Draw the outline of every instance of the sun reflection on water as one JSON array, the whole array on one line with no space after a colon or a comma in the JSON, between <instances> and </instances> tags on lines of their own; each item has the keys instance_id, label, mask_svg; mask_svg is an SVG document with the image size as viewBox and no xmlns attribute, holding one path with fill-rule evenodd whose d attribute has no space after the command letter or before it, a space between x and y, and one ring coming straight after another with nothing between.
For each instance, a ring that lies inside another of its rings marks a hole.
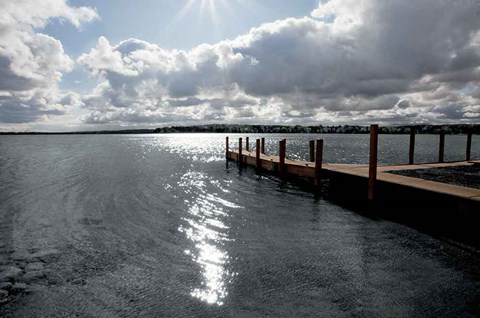
<instances>
[{"instance_id":1,"label":"sun reflection on water","mask_svg":"<svg viewBox=\"0 0 480 318\"><path fill-rule=\"evenodd\" d=\"M185 253L191 256L193 260L201 267L202 271L203 281L200 287L194 288L191 293L192 296L210 304L222 305L227 295L227 284L235 274L226 269L229 260L229 256L224 247L225 243L231 239L228 236L228 226L223 220L228 216L227 209L241 208L237 205L221 198L215 193L208 192L208 187L212 187L217 190L228 192L224 187L220 181L211 179L205 173L189 171L183 175L179 184L187 193L191 194L191 199L185 201L188 207L189 216L183 219L187 225L179 227L179 231L185 234L194 244L194 250L186 250Z\"/></svg>"},{"instance_id":2,"label":"sun reflection on water","mask_svg":"<svg viewBox=\"0 0 480 318\"><path fill-rule=\"evenodd\" d=\"M208 163L221 161L225 160L223 138L222 136L222 142L212 142L212 134L173 134L171 135L163 135L161 140L151 141L157 143L156 145L166 150L192 162L197 162Z\"/></svg>"}]
</instances>

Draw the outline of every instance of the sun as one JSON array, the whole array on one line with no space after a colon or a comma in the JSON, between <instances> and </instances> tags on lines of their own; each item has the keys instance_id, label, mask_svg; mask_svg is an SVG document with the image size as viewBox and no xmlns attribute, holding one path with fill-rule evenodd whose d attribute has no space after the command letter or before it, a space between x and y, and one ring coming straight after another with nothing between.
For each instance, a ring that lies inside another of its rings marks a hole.
<instances>
[{"instance_id":1,"label":"sun","mask_svg":"<svg viewBox=\"0 0 480 318\"><path fill-rule=\"evenodd\" d=\"M245 0L235 0L231 1L225 0L184 0L184 4L180 8L165 27L163 31L167 33L171 32L187 20L189 21L193 19L205 27L210 28L212 33L217 38L221 38L222 15L227 12L232 10L232 4L237 4Z\"/></svg>"},{"instance_id":2,"label":"sun","mask_svg":"<svg viewBox=\"0 0 480 318\"><path fill-rule=\"evenodd\" d=\"M200 20L211 23L214 27L218 27L221 22L222 18L222 13L233 10L233 6L238 5L242 5L244 0L185 0L184 4L173 18L169 24L173 28L177 24L188 16L192 16L196 15Z\"/></svg>"},{"instance_id":3,"label":"sun","mask_svg":"<svg viewBox=\"0 0 480 318\"><path fill-rule=\"evenodd\" d=\"M204 19L208 18L213 24L217 25L219 22L219 7L220 5L224 8L228 9L228 3L224 0L187 0L175 16L172 22L176 23L180 21L188 14L195 12L197 12L200 18Z\"/></svg>"},{"instance_id":4,"label":"sun","mask_svg":"<svg viewBox=\"0 0 480 318\"><path fill-rule=\"evenodd\" d=\"M181 26L186 24L199 29L210 34L211 41L219 41L225 39L225 30L228 30L233 25L238 25L242 23L239 19L239 13L243 13L248 12L255 15L259 5L257 0L182 0L179 4L176 12L160 31L165 36L169 36L175 34L175 30Z\"/></svg>"}]
</instances>

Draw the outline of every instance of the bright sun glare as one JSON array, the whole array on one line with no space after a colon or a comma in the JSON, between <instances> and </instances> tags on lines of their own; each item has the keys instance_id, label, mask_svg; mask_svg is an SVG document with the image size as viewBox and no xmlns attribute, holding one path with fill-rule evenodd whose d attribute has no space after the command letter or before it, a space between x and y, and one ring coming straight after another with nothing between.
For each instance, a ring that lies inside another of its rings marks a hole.
<instances>
[{"instance_id":1,"label":"bright sun glare","mask_svg":"<svg viewBox=\"0 0 480 318\"><path fill-rule=\"evenodd\" d=\"M200 27L204 32L208 32L208 28L212 28L210 32L215 36L214 41L224 40L224 30L230 25L236 25L244 23L238 20L241 14L257 16L262 12L272 11L270 7L268 10L258 0L184 0L179 7L177 12L171 19L162 31L165 34L173 34L175 29L186 22L193 27Z\"/></svg>"},{"instance_id":2,"label":"bright sun glare","mask_svg":"<svg viewBox=\"0 0 480 318\"><path fill-rule=\"evenodd\" d=\"M245 7L246 3L244 2L249 2L249 0L185 0L184 4L173 18L170 23L170 27L173 28L181 21L188 16L196 16L204 21L208 19L213 26L218 27L221 21L221 15L226 12L233 12L235 6L239 5Z\"/></svg>"},{"instance_id":3,"label":"bright sun glare","mask_svg":"<svg viewBox=\"0 0 480 318\"><path fill-rule=\"evenodd\" d=\"M186 15L191 12L197 11L202 18L207 17L213 22L211 23L218 24L218 14L219 6L228 9L228 4L226 0L187 0L185 4L178 13L175 17L177 21L182 19Z\"/></svg>"}]
</instances>

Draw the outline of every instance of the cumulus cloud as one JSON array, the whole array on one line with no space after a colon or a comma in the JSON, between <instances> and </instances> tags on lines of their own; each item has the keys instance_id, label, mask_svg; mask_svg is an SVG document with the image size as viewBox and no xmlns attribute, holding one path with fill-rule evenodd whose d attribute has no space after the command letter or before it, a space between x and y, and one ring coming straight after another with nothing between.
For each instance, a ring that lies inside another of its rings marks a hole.
<instances>
[{"instance_id":1,"label":"cumulus cloud","mask_svg":"<svg viewBox=\"0 0 480 318\"><path fill-rule=\"evenodd\" d=\"M20 123L36 121L46 116L63 114L69 105L78 105L82 103L79 97L73 98L70 97L76 94L60 92L58 84L62 77L62 73L70 71L75 62L65 54L61 42L51 36L37 32L53 19L59 19L70 23L79 28L82 22L88 22L98 17L96 12L92 9L83 7L75 8L68 5L65 0L27 1L28 0L15 1L0 0L0 122L9 123Z\"/></svg>"},{"instance_id":2,"label":"cumulus cloud","mask_svg":"<svg viewBox=\"0 0 480 318\"><path fill-rule=\"evenodd\" d=\"M144 117L135 115L132 120L169 122L181 116L182 120L214 120L234 121L244 118L254 118L261 121L281 122L356 121L375 120L375 116L387 122L470 121L478 117L479 96L468 92L478 86L480 71L480 1L468 1L426 0L422 1L344 0L332 0L319 4L310 17L298 19L291 18L262 25L235 39L209 45L203 44L188 51L165 50L153 44L133 39L114 45L101 36L96 47L77 60L103 81L84 101L93 114L102 116L88 116L88 122L104 122L110 118L117 120L130 120L129 114L142 113Z\"/></svg>"},{"instance_id":3,"label":"cumulus cloud","mask_svg":"<svg viewBox=\"0 0 480 318\"><path fill-rule=\"evenodd\" d=\"M239 37L213 44L203 44L188 50L166 49L134 38L114 43L101 36L94 47L76 60L100 81L95 89L75 101L89 112L83 121L90 124L152 124L220 121L225 122L289 123L293 124L385 122L389 123L458 122L474 122L480 120L480 0L424 0L420 1L348 0L321 1L309 17L285 19L262 25ZM40 93L53 86L61 79L61 74L72 67L72 61L64 53L60 42L46 35L35 33L33 28L42 27L52 18L64 19L77 26L96 17L96 12L87 8L72 8L63 1L55 0L61 4L56 11L34 10L0 2L7 22L0 25L0 37L8 35L11 46L0 46L0 97L21 107L25 105L45 111L45 105L56 105L56 111L64 111L61 106L69 98L58 97L50 101ZM37 96L45 99L43 104L27 102ZM38 12L23 15L23 11Z\"/></svg>"}]
</instances>

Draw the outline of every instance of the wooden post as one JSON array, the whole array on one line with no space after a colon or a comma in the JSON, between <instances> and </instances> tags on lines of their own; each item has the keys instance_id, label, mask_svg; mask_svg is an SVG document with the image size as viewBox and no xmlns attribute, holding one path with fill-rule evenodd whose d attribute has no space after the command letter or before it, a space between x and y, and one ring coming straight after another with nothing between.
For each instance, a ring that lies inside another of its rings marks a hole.
<instances>
[{"instance_id":1,"label":"wooden post","mask_svg":"<svg viewBox=\"0 0 480 318\"><path fill-rule=\"evenodd\" d=\"M257 169L259 169L261 168L260 151L261 150L260 143L260 139L256 139L256 165Z\"/></svg>"},{"instance_id":2,"label":"wooden post","mask_svg":"<svg viewBox=\"0 0 480 318\"><path fill-rule=\"evenodd\" d=\"M285 173L285 166L286 148L286 140L284 139L279 142L279 163L278 168L280 177L283 177Z\"/></svg>"},{"instance_id":3,"label":"wooden post","mask_svg":"<svg viewBox=\"0 0 480 318\"><path fill-rule=\"evenodd\" d=\"M311 162L315 162L315 141L313 140L312 139L309 143L309 156L310 154L309 161Z\"/></svg>"},{"instance_id":4,"label":"wooden post","mask_svg":"<svg viewBox=\"0 0 480 318\"><path fill-rule=\"evenodd\" d=\"M409 154L409 164L412 165L414 164L414 158L415 140L415 129L416 128L412 127L410 129L410 137Z\"/></svg>"},{"instance_id":5,"label":"wooden post","mask_svg":"<svg viewBox=\"0 0 480 318\"><path fill-rule=\"evenodd\" d=\"M226 158L228 161L229 155L229 138L227 135L226 140Z\"/></svg>"},{"instance_id":6,"label":"wooden post","mask_svg":"<svg viewBox=\"0 0 480 318\"><path fill-rule=\"evenodd\" d=\"M472 135L472 131L468 131L467 136L466 154L466 161L472 160L471 159L471 151Z\"/></svg>"},{"instance_id":7,"label":"wooden post","mask_svg":"<svg viewBox=\"0 0 480 318\"><path fill-rule=\"evenodd\" d=\"M249 137L246 137L246 141L245 150L248 151L249 151Z\"/></svg>"},{"instance_id":8,"label":"wooden post","mask_svg":"<svg viewBox=\"0 0 480 318\"><path fill-rule=\"evenodd\" d=\"M440 131L439 148L439 157L438 162L443 163L444 161L444 151L445 137L445 133L443 129Z\"/></svg>"},{"instance_id":9,"label":"wooden post","mask_svg":"<svg viewBox=\"0 0 480 318\"><path fill-rule=\"evenodd\" d=\"M315 165L315 178L314 182L316 186L320 185L323 156L323 139L318 139L320 140L317 140L316 150Z\"/></svg>"},{"instance_id":10,"label":"wooden post","mask_svg":"<svg viewBox=\"0 0 480 318\"><path fill-rule=\"evenodd\" d=\"M369 168L368 191L368 199L373 200L375 196L375 187L377 172L377 166L378 144L378 125L370 125L370 147Z\"/></svg>"},{"instance_id":11,"label":"wooden post","mask_svg":"<svg viewBox=\"0 0 480 318\"><path fill-rule=\"evenodd\" d=\"M242 138L239 138L239 149L238 158L238 162L241 164L243 160L242 153Z\"/></svg>"},{"instance_id":12,"label":"wooden post","mask_svg":"<svg viewBox=\"0 0 480 318\"><path fill-rule=\"evenodd\" d=\"M261 153L264 154L265 154L265 138L262 137L261 140Z\"/></svg>"}]
</instances>

